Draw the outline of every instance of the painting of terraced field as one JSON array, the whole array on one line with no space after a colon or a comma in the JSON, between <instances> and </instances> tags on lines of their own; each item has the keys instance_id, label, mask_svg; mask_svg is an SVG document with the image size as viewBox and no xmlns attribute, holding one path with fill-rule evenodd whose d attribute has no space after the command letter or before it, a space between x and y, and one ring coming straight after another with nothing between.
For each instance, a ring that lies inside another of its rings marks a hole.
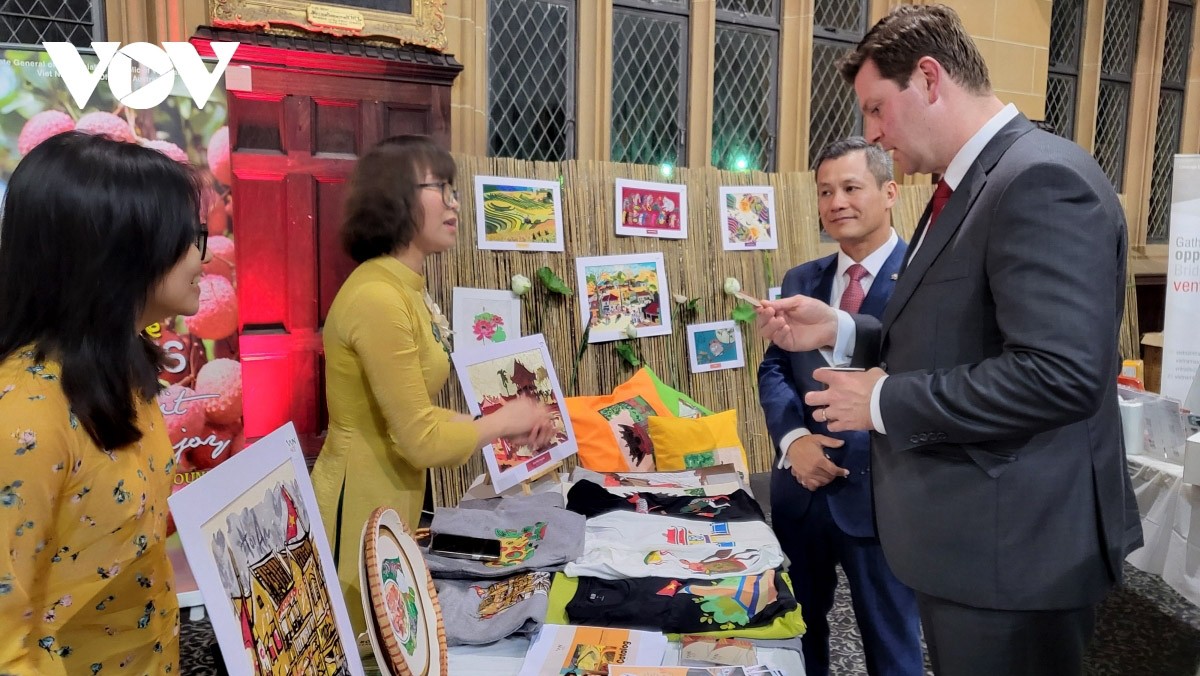
<instances>
[{"instance_id":1,"label":"painting of terraced field","mask_svg":"<svg viewBox=\"0 0 1200 676\"><path fill-rule=\"evenodd\" d=\"M507 177L477 176L475 182L477 234L479 248L497 250L564 251L560 187L558 182Z\"/></svg>"}]
</instances>

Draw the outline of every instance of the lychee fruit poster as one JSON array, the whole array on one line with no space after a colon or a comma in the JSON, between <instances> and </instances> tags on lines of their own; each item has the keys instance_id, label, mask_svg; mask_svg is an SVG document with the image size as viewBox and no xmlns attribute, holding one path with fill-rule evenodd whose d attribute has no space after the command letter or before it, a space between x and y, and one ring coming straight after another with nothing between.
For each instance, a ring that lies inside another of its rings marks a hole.
<instances>
[{"instance_id":1,"label":"lychee fruit poster","mask_svg":"<svg viewBox=\"0 0 1200 676\"><path fill-rule=\"evenodd\" d=\"M78 108L46 52L35 49L0 49L0 199L12 172L22 157L50 136L71 130L103 135L152 148L196 169L203 184L200 221L207 226L212 257L203 270L199 313L190 317L164 317L145 330L167 353L168 363L160 376L163 386L158 399L176 455L176 491L245 447L242 413L242 383L238 347L236 238L234 234L227 96L220 85L201 110L181 86L159 106L145 110L128 109L115 99L104 82L96 88L85 109ZM172 560L177 576L176 587L185 606L202 603L177 538L172 537ZM84 62L94 68L96 57L80 49Z\"/></svg>"}]
</instances>

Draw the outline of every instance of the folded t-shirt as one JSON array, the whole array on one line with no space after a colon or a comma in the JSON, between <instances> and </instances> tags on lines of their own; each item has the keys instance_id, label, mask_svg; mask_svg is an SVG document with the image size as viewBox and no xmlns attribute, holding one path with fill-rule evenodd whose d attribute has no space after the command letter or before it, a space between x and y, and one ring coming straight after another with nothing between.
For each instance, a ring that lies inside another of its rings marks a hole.
<instances>
[{"instance_id":1,"label":"folded t-shirt","mask_svg":"<svg viewBox=\"0 0 1200 676\"><path fill-rule=\"evenodd\" d=\"M638 492L617 496L592 481L583 480L575 483L567 494L567 509L581 514L588 518L614 511L629 511L670 516L693 520L752 521L764 521L765 517L757 502L743 490L738 490L730 494L704 497L680 496L664 496L652 493Z\"/></svg>"},{"instance_id":2,"label":"folded t-shirt","mask_svg":"<svg viewBox=\"0 0 1200 676\"><path fill-rule=\"evenodd\" d=\"M617 511L587 519L583 554L566 565L564 572L572 577L590 576L612 579L644 577L675 577L683 579L718 579L734 576L764 573L782 565L784 558L778 539L763 521L727 522L698 522L673 517Z\"/></svg>"},{"instance_id":3,"label":"folded t-shirt","mask_svg":"<svg viewBox=\"0 0 1200 676\"><path fill-rule=\"evenodd\" d=\"M448 645L479 645L491 643L513 635L535 633L545 620L552 574L547 572L529 572L500 580L479 580L439 579L435 582L442 612Z\"/></svg>"},{"instance_id":4,"label":"folded t-shirt","mask_svg":"<svg viewBox=\"0 0 1200 676\"><path fill-rule=\"evenodd\" d=\"M565 563L578 557L583 551L585 520L583 516L563 509L563 496L554 492L498 499L465 501L459 508L437 509L430 526L431 532L501 540L501 559L496 562L485 562L445 557L423 549L427 565L434 577L467 578L499 578L531 570L560 571Z\"/></svg>"},{"instance_id":5,"label":"folded t-shirt","mask_svg":"<svg viewBox=\"0 0 1200 676\"><path fill-rule=\"evenodd\" d=\"M566 606L567 617L574 624L658 630L667 633L688 633L765 626L781 615L796 608L797 602L779 569L759 575L730 577L717 580L681 580L666 578L646 578L611 580L588 577L579 578L574 596Z\"/></svg>"}]
</instances>

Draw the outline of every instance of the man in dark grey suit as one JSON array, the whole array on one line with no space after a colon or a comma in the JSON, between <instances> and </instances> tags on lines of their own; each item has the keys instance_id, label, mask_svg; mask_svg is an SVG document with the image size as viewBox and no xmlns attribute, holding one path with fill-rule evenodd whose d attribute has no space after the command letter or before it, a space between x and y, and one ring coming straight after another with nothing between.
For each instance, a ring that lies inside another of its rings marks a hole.
<instances>
[{"instance_id":1,"label":"man in dark grey suit","mask_svg":"<svg viewBox=\"0 0 1200 676\"><path fill-rule=\"evenodd\" d=\"M807 393L805 400L831 431L871 430L876 527L888 562L899 579L915 589L935 672L949 676L1078 674L1094 624L1094 607L1121 578L1124 555L1141 544L1140 524L1122 451L1115 382L1119 367L1118 339L1125 294L1126 226L1114 189L1094 160L1075 144L1040 130L993 94L983 59L954 12L945 5L898 7L873 27L841 66L844 77L853 84L863 112L866 139L888 148L905 171L942 176L882 319L836 311L818 300L796 296L764 304L759 323L764 336L785 350L828 349L831 361L875 368L863 373L817 371L814 377L829 389Z\"/></svg>"}]
</instances>

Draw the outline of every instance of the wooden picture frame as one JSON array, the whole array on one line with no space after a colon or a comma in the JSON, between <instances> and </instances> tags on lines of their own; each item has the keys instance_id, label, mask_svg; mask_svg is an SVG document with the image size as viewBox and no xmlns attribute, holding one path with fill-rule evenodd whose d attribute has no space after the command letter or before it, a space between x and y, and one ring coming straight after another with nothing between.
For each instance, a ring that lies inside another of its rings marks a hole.
<instances>
[{"instance_id":1,"label":"wooden picture frame","mask_svg":"<svg viewBox=\"0 0 1200 676\"><path fill-rule=\"evenodd\" d=\"M425 47L441 52L447 48L446 21L446 0L396 0L397 11L361 8L350 2L308 2L304 0L210 0L208 5L212 26L239 29L259 29L269 32L286 32L290 29L336 36L366 38ZM410 5L411 12L401 11L404 5Z\"/></svg>"},{"instance_id":2,"label":"wooden picture frame","mask_svg":"<svg viewBox=\"0 0 1200 676\"><path fill-rule=\"evenodd\" d=\"M398 676L442 676L448 673L448 651L445 627L435 586L418 544L393 508L381 507L375 509L363 528L359 573L368 635L378 664L383 671Z\"/></svg>"}]
</instances>

